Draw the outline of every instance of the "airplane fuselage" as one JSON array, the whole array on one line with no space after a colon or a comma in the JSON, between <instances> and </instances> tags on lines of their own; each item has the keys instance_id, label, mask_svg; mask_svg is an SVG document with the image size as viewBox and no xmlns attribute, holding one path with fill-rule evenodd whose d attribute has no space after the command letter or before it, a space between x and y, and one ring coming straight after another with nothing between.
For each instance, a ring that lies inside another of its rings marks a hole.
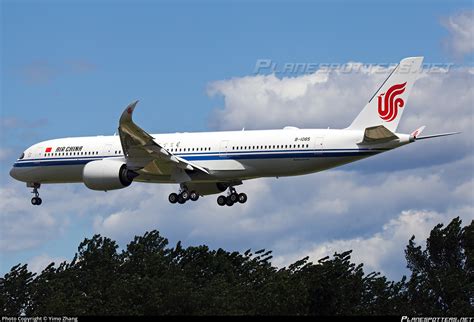
<instances>
[{"instance_id":1,"label":"airplane fuselage","mask_svg":"<svg viewBox=\"0 0 474 322\"><path fill-rule=\"evenodd\" d=\"M209 170L211 176L200 177L199 173L188 173L194 182L218 182L236 180L244 180L262 177L273 177L301 175L321 171L368 157L410 143L409 136L405 134L397 134L401 139L392 142L369 147L359 144L364 136L364 131L325 129L299 129L290 127L282 130L238 131L159 134L152 135L156 141L173 154ZM119 135L109 136L81 137L56 139L41 142L30 147L24 152L23 157L15 162L11 174L16 179L27 182L50 183L71 183L83 181L83 168L88 162L105 159L125 161ZM134 180L140 182L177 183L169 174L163 175L148 172L144 168Z\"/></svg>"}]
</instances>

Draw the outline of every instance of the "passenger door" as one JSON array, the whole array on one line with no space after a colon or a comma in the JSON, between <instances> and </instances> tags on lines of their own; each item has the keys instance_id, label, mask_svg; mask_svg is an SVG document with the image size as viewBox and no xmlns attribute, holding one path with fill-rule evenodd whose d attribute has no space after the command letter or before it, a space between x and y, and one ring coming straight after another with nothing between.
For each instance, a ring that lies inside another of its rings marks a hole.
<instances>
[{"instance_id":1,"label":"passenger door","mask_svg":"<svg viewBox=\"0 0 474 322\"><path fill-rule=\"evenodd\" d=\"M229 147L229 140L222 140L220 144L219 155L219 157L223 158L227 158L227 154Z\"/></svg>"}]
</instances>

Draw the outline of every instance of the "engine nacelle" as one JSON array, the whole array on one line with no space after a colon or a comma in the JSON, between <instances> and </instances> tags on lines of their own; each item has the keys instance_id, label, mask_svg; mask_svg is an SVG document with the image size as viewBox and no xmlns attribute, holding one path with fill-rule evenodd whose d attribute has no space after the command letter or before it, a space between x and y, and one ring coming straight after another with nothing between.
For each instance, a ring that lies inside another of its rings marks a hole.
<instances>
[{"instance_id":1,"label":"engine nacelle","mask_svg":"<svg viewBox=\"0 0 474 322\"><path fill-rule=\"evenodd\" d=\"M135 172L127 169L126 164L121 161L115 160L98 160L89 162L84 166L83 173L83 182L89 189L105 191L109 190L120 189L127 187L131 184L133 180L138 174Z\"/></svg>"}]
</instances>

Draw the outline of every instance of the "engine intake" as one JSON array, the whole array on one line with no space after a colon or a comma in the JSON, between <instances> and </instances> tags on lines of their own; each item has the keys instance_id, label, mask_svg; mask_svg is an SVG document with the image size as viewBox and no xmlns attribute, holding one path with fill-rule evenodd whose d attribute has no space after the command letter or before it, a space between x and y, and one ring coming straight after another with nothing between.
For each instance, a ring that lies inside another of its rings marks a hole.
<instances>
[{"instance_id":1,"label":"engine intake","mask_svg":"<svg viewBox=\"0 0 474 322\"><path fill-rule=\"evenodd\" d=\"M114 160L95 160L97 161L92 161L86 164L83 170L83 182L89 189L105 191L110 190L121 189L129 186L133 181L133 180L138 174L131 170L127 169L125 162Z\"/></svg>"}]
</instances>

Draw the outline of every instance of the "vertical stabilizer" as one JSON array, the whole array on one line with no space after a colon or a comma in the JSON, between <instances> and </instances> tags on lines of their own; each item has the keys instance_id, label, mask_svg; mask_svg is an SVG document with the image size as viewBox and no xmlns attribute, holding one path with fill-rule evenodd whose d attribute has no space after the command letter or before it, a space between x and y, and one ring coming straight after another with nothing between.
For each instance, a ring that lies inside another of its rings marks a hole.
<instances>
[{"instance_id":1,"label":"vertical stabilizer","mask_svg":"<svg viewBox=\"0 0 474 322\"><path fill-rule=\"evenodd\" d=\"M395 132L407 103L408 97L415 82L420 74L423 57L410 57L402 60L396 67L369 101L352 123L347 129L352 130L363 130L368 127L372 127L382 125L392 132Z\"/></svg>"}]
</instances>

